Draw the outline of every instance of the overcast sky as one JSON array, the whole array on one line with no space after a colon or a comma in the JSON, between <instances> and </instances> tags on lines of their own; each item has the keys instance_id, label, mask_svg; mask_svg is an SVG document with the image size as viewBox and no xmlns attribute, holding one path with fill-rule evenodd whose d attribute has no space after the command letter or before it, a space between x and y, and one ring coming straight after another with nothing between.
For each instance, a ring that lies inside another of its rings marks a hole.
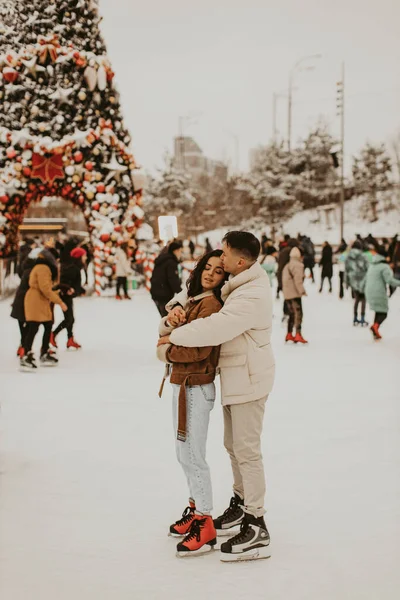
<instances>
[{"instance_id":1,"label":"overcast sky","mask_svg":"<svg viewBox=\"0 0 400 600\"><path fill-rule=\"evenodd\" d=\"M289 70L297 60L307 55L322 54L322 58L308 62L316 69L296 72L293 112L293 140L304 134L322 116L328 121L334 134L339 132L339 123L335 115L335 86L340 77L340 63L344 58L346 66L346 155L354 154L367 139L374 141L387 140L400 130L400 2L395 0L219 0L100 0L100 7L103 17L103 31L121 95L126 122L131 131L136 159L148 169L161 164L165 149L172 150L172 137L178 133L178 116L199 113L197 121L187 126L185 133L194 136L209 157L234 161L235 145L233 134L239 137L241 169L247 168L250 148L266 142L272 137L272 93L287 91ZM278 101L278 129L283 137L287 137L287 100L283 98Z\"/></svg>"}]
</instances>

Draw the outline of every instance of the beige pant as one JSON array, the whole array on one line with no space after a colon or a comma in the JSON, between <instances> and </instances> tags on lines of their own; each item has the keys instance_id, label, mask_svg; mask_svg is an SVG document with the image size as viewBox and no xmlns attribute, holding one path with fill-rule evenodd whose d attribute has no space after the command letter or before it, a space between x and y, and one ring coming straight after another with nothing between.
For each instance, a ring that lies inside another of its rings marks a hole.
<instances>
[{"instance_id":1,"label":"beige pant","mask_svg":"<svg viewBox=\"0 0 400 600\"><path fill-rule=\"evenodd\" d=\"M261 449L261 437L265 407L267 396L259 400L241 404L236 404L223 407L224 421L224 444L231 460L234 482L233 491L245 500L245 511L256 517L264 515L265 478Z\"/></svg>"}]
</instances>

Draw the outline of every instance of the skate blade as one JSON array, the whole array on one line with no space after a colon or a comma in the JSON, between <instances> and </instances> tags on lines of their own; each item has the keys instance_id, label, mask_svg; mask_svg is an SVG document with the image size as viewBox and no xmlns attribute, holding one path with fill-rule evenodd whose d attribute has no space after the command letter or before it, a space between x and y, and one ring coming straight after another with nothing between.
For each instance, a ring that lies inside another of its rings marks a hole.
<instances>
[{"instance_id":1,"label":"skate blade","mask_svg":"<svg viewBox=\"0 0 400 600\"><path fill-rule=\"evenodd\" d=\"M198 557L203 555L212 554L214 551L214 546L211 546L207 544L206 544L199 549L194 551L179 552L178 550L175 555L179 558L191 558Z\"/></svg>"},{"instance_id":2,"label":"skate blade","mask_svg":"<svg viewBox=\"0 0 400 600\"><path fill-rule=\"evenodd\" d=\"M176 533L168 532L168 537L171 537L176 539L177 538L184 538L186 534L180 534Z\"/></svg>"},{"instance_id":3,"label":"skate blade","mask_svg":"<svg viewBox=\"0 0 400 600\"><path fill-rule=\"evenodd\" d=\"M19 366L19 371L25 373L35 373L37 370L37 368L33 369L28 367L25 367L21 366L20 368Z\"/></svg>"},{"instance_id":4,"label":"skate blade","mask_svg":"<svg viewBox=\"0 0 400 600\"><path fill-rule=\"evenodd\" d=\"M240 531L240 527L233 527L229 529L217 529L217 536L220 537L231 537L237 535Z\"/></svg>"},{"instance_id":5,"label":"skate blade","mask_svg":"<svg viewBox=\"0 0 400 600\"><path fill-rule=\"evenodd\" d=\"M225 553L221 552L220 558L221 562L226 562L230 563L235 562L247 562L255 560L260 560L267 559L271 557L271 552L270 545L262 548L258 548L241 553L236 554L234 553Z\"/></svg>"},{"instance_id":6,"label":"skate blade","mask_svg":"<svg viewBox=\"0 0 400 600\"><path fill-rule=\"evenodd\" d=\"M58 365L58 363L46 364L41 363L40 366L46 368L50 368L57 367Z\"/></svg>"}]
</instances>

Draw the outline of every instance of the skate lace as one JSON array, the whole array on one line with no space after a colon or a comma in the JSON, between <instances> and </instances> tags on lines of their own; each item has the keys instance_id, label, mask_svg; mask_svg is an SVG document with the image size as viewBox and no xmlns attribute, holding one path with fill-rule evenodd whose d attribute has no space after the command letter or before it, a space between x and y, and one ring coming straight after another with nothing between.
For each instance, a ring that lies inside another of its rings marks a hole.
<instances>
[{"instance_id":1,"label":"skate lace","mask_svg":"<svg viewBox=\"0 0 400 600\"><path fill-rule=\"evenodd\" d=\"M189 505L184 511L182 514L182 518L176 522L176 526L177 524L178 526L187 524L191 519L192 518L193 510Z\"/></svg>"},{"instance_id":2,"label":"skate lace","mask_svg":"<svg viewBox=\"0 0 400 600\"><path fill-rule=\"evenodd\" d=\"M248 531L249 525L246 521L245 519L241 524L239 533L233 538L230 540L232 544L238 544L244 541Z\"/></svg>"},{"instance_id":3,"label":"skate lace","mask_svg":"<svg viewBox=\"0 0 400 600\"><path fill-rule=\"evenodd\" d=\"M185 542L188 542L196 538L196 541L200 542L201 530L205 523L205 519L195 519L192 524L188 533L188 534L185 539Z\"/></svg>"},{"instance_id":4,"label":"skate lace","mask_svg":"<svg viewBox=\"0 0 400 600\"><path fill-rule=\"evenodd\" d=\"M224 517L228 517L232 516L237 512L238 508L238 502L236 498L234 497L232 497L230 501L230 504L228 508L224 511L223 516Z\"/></svg>"}]
</instances>

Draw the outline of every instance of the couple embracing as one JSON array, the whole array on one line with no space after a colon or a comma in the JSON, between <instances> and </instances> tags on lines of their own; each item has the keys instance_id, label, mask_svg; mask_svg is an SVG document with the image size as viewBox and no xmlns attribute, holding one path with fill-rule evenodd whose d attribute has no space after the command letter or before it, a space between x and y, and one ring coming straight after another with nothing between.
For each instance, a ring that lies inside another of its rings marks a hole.
<instances>
[{"instance_id":1,"label":"couple embracing","mask_svg":"<svg viewBox=\"0 0 400 600\"><path fill-rule=\"evenodd\" d=\"M188 282L187 292L181 292L167 306L169 313L161 322L157 356L171 366L170 381L173 388L173 416L176 435L176 454L186 476L190 494L189 505L180 519L170 527L170 534L184 539L177 545L178 556L188 556L210 551L216 543L217 535L231 536L221 547L221 560L226 562L270 557L269 535L264 519L265 476L261 450L261 438L266 400L272 388L274 379L274 359L270 343L272 319L272 301L269 279L257 260L260 252L260 243L253 234L241 231L228 232L223 241L223 249L209 252L199 260ZM206 446L210 413L214 405L215 395L215 378L219 371L221 378L221 389L224 423L224 445L230 457L233 475L233 496L228 507L220 517L212 519L213 502L210 473L206 458Z\"/></svg>"}]
</instances>

